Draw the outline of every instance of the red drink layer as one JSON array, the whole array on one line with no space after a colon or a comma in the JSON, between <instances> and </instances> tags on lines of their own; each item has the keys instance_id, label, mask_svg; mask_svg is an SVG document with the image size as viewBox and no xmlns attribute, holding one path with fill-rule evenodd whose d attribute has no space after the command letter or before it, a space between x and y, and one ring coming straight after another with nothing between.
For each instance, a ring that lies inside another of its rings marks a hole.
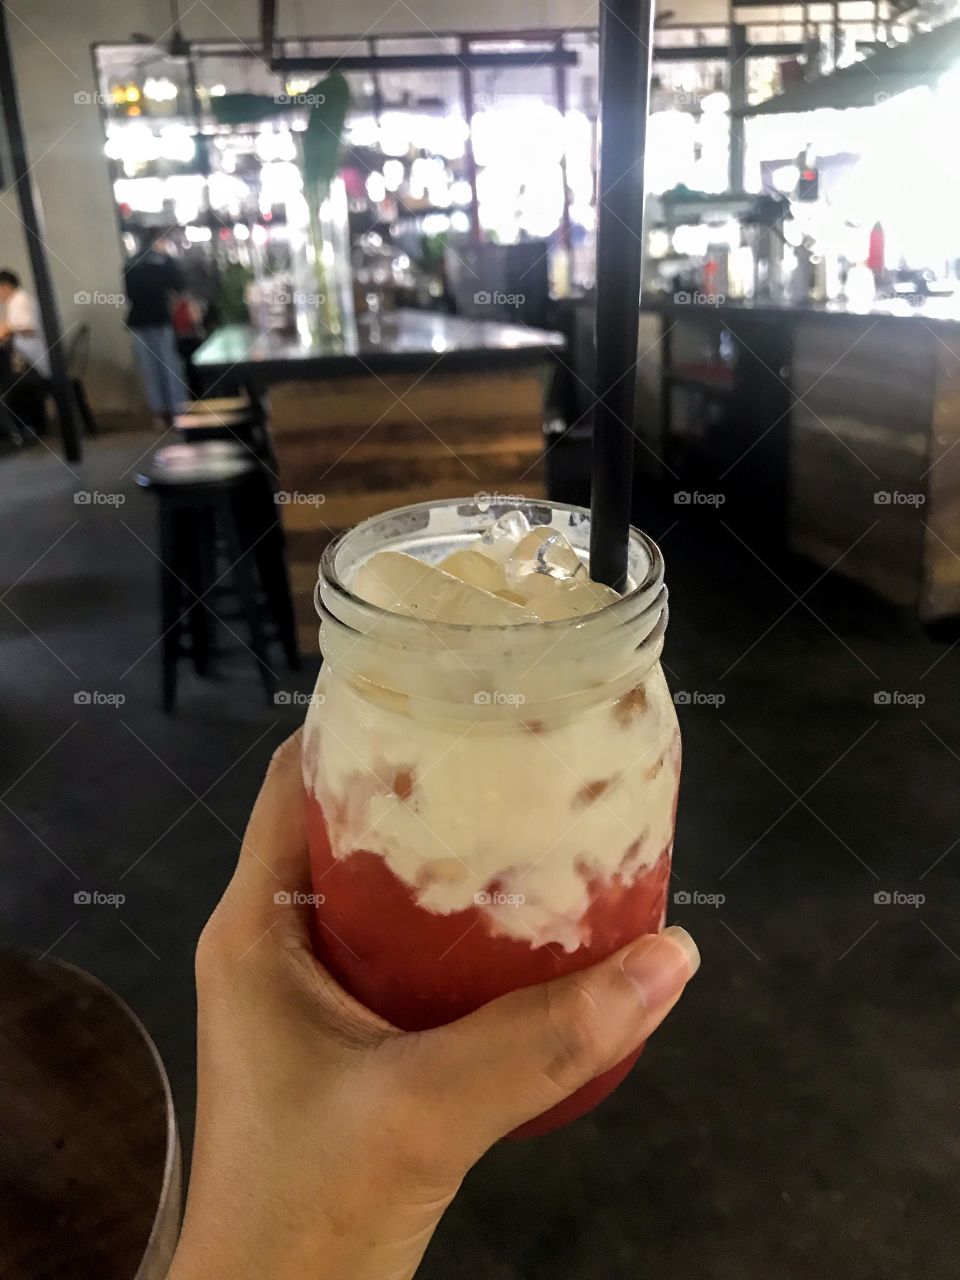
<instances>
[{"instance_id":1,"label":"red drink layer","mask_svg":"<svg viewBox=\"0 0 960 1280\"><path fill-rule=\"evenodd\" d=\"M518 938L493 933L489 914L478 906L443 914L421 908L411 888L392 872L380 855L362 849L335 858L322 808L312 794L306 796L308 832L315 892L324 899L316 908L314 939L317 955L342 986L364 1005L399 1028L412 1031L432 1028L459 1018L509 991L562 976L596 963L641 934L659 931L664 918L670 865L669 847L650 868L626 883L617 874L608 880L588 879L589 907L579 923L580 946L569 952L554 944L532 946ZM577 1118L599 1103L622 1081L643 1048L559 1104L513 1132L513 1138L544 1134ZM486 892L495 895L501 887L493 881Z\"/></svg>"}]
</instances>

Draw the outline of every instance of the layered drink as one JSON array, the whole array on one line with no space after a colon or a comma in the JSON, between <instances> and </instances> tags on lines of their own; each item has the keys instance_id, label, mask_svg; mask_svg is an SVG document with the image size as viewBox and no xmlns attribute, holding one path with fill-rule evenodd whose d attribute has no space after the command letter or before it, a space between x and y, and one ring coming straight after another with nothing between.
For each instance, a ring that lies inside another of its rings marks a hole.
<instances>
[{"instance_id":1,"label":"layered drink","mask_svg":"<svg viewBox=\"0 0 960 1280\"><path fill-rule=\"evenodd\" d=\"M315 947L324 964L354 997L401 1029L419 1030L449 1022L514 989L581 969L663 925L680 766L679 729L659 660L667 618L660 551L636 530L631 532L628 589L621 595L589 579L589 512L539 501L509 506L467 500L413 506L368 521L332 543L324 556L317 593L324 661L304 733L303 768L316 907ZM636 1054L521 1131L543 1132L587 1111L625 1076Z\"/></svg>"}]
</instances>

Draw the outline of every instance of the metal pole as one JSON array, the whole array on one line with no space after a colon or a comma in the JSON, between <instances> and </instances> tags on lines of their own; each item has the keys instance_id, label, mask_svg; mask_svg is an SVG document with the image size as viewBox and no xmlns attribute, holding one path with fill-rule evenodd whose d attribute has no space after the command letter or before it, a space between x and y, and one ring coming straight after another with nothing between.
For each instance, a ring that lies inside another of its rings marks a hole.
<instances>
[{"instance_id":1,"label":"metal pole","mask_svg":"<svg viewBox=\"0 0 960 1280\"><path fill-rule=\"evenodd\" d=\"M600 160L598 182L596 369L591 508L591 577L622 591L626 580L628 532L631 514L635 393L643 237L644 159L653 43L654 0L606 0L600 7Z\"/></svg>"},{"instance_id":2,"label":"metal pole","mask_svg":"<svg viewBox=\"0 0 960 1280\"><path fill-rule=\"evenodd\" d=\"M468 179L471 189L471 206L470 210L471 228L471 236L474 242L481 241L481 233L477 187L477 168L473 144L472 129L472 121L474 113L474 102L471 70L466 61L470 48L469 39L462 37L459 44L461 91L468 131L465 146L465 161Z\"/></svg>"},{"instance_id":3,"label":"metal pole","mask_svg":"<svg viewBox=\"0 0 960 1280\"><path fill-rule=\"evenodd\" d=\"M746 25L735 23L730 27L730 71L729 75L730 125L729 168L728 181L729 191L742 192L744 188L745 154L745 122L741 112L748 105L747 82L747 60L748 46Z\"/></svg>"},{"instance_id":4,"label":"metal pole","mask_svg":"<svg viewBox=\"0 0 960 1280\"><path fill-rule=\"evenodd\" d=\"M60 314L46 253L41 202L31 175L7 24L7 4L0 0L0 99L9 145L11 166L25 230L36 292L51 369L50 382L59 417L64 456L69 462L81 461L82 451L77 425L75 400L68 370Z\"/></svg>"}]
</instances>

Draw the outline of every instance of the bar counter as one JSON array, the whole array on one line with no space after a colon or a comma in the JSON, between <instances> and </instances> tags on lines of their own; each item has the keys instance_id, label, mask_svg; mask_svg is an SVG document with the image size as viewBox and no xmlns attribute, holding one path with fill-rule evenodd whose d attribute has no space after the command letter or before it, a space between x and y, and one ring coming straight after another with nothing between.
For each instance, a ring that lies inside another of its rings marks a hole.
<instances>
[{"instance_id":1,"label":"bar counter","mask_svg":"<svg viewBox=\"0 0 960 1280\"><path fill-rule=\"evenodd\" d=\"M413 502L490 492L543 496L543 377L552 352L563 347L563 336L531 328L411 311L396 311L375 322L361 321L350 341L316 339L307 330L295 336L231 325L216 332L197 351L192 360L208 391L220 395L246 388L265 399L301 647L308 653L317 650L317 622L312 601L320 552L334 534L371 515Z\"/></svg>"},{"instance_id":2,"label":"bar counter","mask_svg":"<svg viewBox=\"0 0 960 1280\"><path fill-rule=\"evenodd\" d=\"M859 582L926 622L960 613L960 423L960 302L954 299L878 302L863 311L837 304L800 306L692 301L653 297L646 299L639 372L647 412L640 416L649 469L654 455L675 490L713 490L724 495L722 518L744 529L762 529L764 538L782 540L793 550Z\"/></svg>"}]
</instances>

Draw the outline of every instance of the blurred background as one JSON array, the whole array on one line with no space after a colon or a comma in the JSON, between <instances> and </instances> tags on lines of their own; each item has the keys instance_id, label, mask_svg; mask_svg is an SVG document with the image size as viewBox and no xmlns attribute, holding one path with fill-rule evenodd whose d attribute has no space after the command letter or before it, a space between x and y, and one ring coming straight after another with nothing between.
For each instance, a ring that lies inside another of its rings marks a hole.
<instances>
[{"instance_id":1,"label":"blurred background","mask_svg":"<svg viewBox=\"0 0 960 1280\"><path fill-rule=\"evenodd\" d=\"M340 531L382 510L435 497L508 508L511 494L588 505L595 382L599 9L559 0L478 4L208 0L25 4L0 5L0 513L0 680L5 749L0 782L0 1032L9 1060L0 1161L10 1207L0 1213L0 1276L137 1276L156 1220L176 1230L175 1130L188 1159L194 1108L193 947L233 865L244 824L271 751L302 721L320 662L313 591L322 548ZM672 603L664 663L685 738L672 910L703 950L702 975L624 1086L598 1110L557 1135L496 1149L472 1174L426 1255L422 1275L501 1280L631 1280L638 1275L929 1280L955 1275L958 982L960 442L960 5L876 0L781 4L677 0L656 12L644 177L643 274L633 422L634 522L662 545ZM98 1170L98 1193L125 1227L107 1229L78 1191L99 1145L117 1156ZM79 1112L76 1166L56 1147Z\"/></svg>"}]
</instances>

